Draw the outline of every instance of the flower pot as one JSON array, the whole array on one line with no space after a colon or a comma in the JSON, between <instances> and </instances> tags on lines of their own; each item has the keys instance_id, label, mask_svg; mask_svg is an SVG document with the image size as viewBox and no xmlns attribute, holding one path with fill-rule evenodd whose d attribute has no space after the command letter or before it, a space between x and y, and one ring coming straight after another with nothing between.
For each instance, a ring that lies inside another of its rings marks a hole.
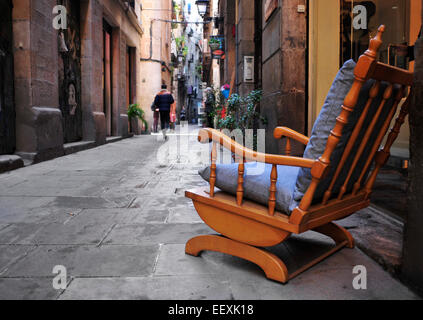
<instances>
[{"instance_id":1,"label":"flower pot","mask_svg":"<svg viewBox=\"0 0 423 320\"><path fill-rule=\"evenodd\" d=\"M140 127L138 119L134 118L133 117L130 121L130 131L135 135L139 135L143 132L142 131Z\"/></svg>"}]
</instances>

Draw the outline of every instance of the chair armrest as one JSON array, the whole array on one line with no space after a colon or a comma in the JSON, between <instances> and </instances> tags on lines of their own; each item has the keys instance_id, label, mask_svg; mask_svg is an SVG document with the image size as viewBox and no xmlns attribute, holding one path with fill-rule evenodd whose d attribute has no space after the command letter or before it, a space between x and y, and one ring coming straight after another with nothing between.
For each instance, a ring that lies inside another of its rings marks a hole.
<instances>
[{"instance_id":1,"label":"chair armrest","mask_svg":"<svg viewBox=\"0 0 423 320\"><path fill-rule=\"evenodd\" d=\"M312 168L316 161L311 159L287 156L260 153L247 148L241 145L219 131L214 129L201 129L198 138L199 142L203 143L207 143L214 142L221 145L237 155L247 160L275 165L281 165L298 167L307 168Z\"/></svg>"},{"instance_id":2,"label":"chair armrest","mask_svg":"<svg viewBox=\"0 0 423 320\"><path fill-rule=\"evenodd\" d=\"M274 131L274 137L277 139L281 139L282 137L286 137L292 139L293 139L305 145L309 143L310 138L293 130L286 127L277 127Z\"/></svg>"}]
</instances>

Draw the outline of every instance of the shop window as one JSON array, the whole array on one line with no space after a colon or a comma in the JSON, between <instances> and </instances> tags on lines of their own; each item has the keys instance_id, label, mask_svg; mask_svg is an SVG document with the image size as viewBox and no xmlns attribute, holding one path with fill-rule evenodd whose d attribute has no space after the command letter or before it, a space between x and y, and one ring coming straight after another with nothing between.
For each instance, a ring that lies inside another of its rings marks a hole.
<instances>
[{"instance_id":1,"label":"shop window","mask_svg":"<svg viewBox=\"0 0 423 320\"><path fill-rule=\"evenodd\" d=\"M367 1L341 0L341 56L340 61L341 65L350 59L356 60L368 49L370 39L375 36L378 28L382 24L386 25L387 29L384 35L384 42L380 51L380 55L379 59L383 62L402 68L408 69L409 59L400 54L400 47L409 44L410 36L410 0L377 0Z\"/></svg>"}]
</instances>

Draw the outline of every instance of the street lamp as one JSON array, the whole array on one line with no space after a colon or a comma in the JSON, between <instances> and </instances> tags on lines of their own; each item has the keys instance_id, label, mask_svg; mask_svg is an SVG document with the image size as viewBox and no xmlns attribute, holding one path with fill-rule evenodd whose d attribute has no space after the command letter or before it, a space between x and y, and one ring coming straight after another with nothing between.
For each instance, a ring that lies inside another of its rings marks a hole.
<instances>
[{"instance_id":1,"label":"street lamp","mask_svg":"<svg viewBox=\"0 0 423 320\"><path fill-rule=\"evenodd\" d=\"M207 13L208 6L209 4L209 0L197 0L196 3L196 4L198 8L199 15L204 19L204 18Z\"/></svg>"}]
</instances>

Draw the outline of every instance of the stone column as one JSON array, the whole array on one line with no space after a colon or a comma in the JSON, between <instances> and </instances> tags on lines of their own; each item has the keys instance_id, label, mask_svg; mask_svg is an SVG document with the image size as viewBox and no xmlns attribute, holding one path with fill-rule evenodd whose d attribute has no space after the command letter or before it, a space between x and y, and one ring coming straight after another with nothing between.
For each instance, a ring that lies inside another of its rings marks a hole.
<instances>
[{"instance_id":1,"label":"stone column","mask_svg":"<svg viewBox=\"0 0 423 320\"><path fill-rule=\"evenodd\" d=\"M15 74L16 132L17 153L23 157L37 162L51 159L64 154L63 143L62 116L59 107L58 72L58 32L52 27L53 17L53 7L57 4L55 0L14 0L13 18Z\"/></svg>"},{"instance_id":2,"label":"stone column","mask_svg":"<svg viewBox=\"0 0 423 320\"><path fill-rule=\"evenodd\" d=\"M97 145L106 143L106 122L105 115L103 111L103 85L102 81L103 63L103 35L102 6L98 0L81 0L81 41L82 45L81 52L81 65L82 83L81 96L83 112L83 139L87 141L96 141Z\"/></svg>"},{"instance_id":3,"label":"stone column","mask_svg":"<svg viewBox=\"0 0 423 320\"><path fill-rule=\"evenodd\" d=\"M116 68L116 72L114 74L116 81L116 87L117 91L116 94L118 98L115 105L117 117L116 122L116 130L115 135L127 137L128 135L128 121L126 99L126 62L127 44L124 33L122 32L121 28L116 28L114 31L115 48L114 52L115 61L120 63L113 67Z\"/></svg>"},{"instance_id":4,"label":"stone column","mask_svg":"<svg viewBox=\"0 0 423 320\"><path fill-rule=\"evenodd\" d=\"M411 131L410 146L410 153L411 157L410 161L409 178L408 213L406 223L403 250L403 258L402 275L408 283L423 293L423 251L422 247L423 241L423 213L422 215L423 201L423 135L423 38L422 37L416 42L415 52L416 56L415 73L414 96L410 111L410 127Z\"/></svg>"}]
</instances>

